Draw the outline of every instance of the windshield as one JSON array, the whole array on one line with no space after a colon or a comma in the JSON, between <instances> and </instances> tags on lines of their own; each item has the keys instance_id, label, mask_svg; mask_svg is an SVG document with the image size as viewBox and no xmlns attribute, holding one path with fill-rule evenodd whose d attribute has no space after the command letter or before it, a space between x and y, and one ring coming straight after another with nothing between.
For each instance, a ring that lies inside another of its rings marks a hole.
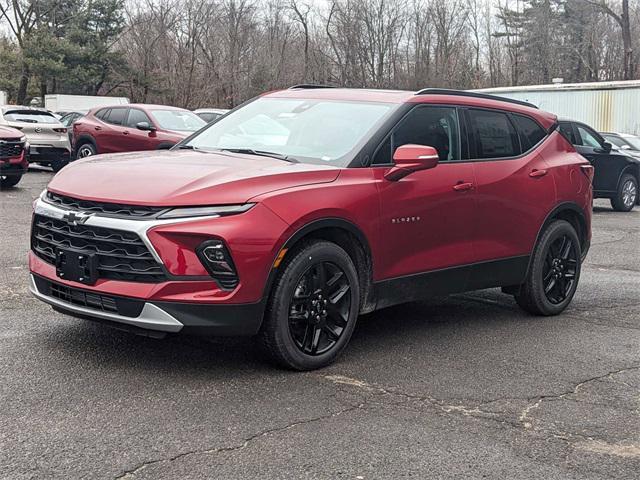
<instances>
[{"instance_id":1,"label":"windshield","mask_svg":"<svg viewBox=\"0 0 640 480\"><path fill-rule=\"evenodd\" d=\"M206 150L250 150L268 152L287 157L303 162L345 166L350 160L348 154L366 139L367 133L382 123L385 119L397 106L393 104L323 100L279 98L259 98L214 123L185 144L195 148Z\"/></svg>"},{"instance_id":2,"label":"windshield","mask_svg":"<svg viewBox=\"0 0 640 480\"><path fill-rule=\"evenodd\" d=\"M192 112L177 110L154 110L150 112L154 119L161 129L167 130L184 131L194 132L206 125L206 122Z\"/></svg>"},{"instance_id":3,"label":"windshield","mask_svg":"<svg viewBox=\"0 0 640 480\"><path fill-rule=\"evenodd\" d=\"M9 110L4 113L4 120L31 123L54 124L59 122L51 113L41 111L25 110Z\"/></svg>"},{"instance_id":4,"label":"windshield","mask_svg":"<svg viewBox=\"0 0 640 480\"><path fill-rule=\"evenodd\" d=\"M640 150L640 137L631 136L629 137L624 137L624 140L629 144L630 144L633 150Z\"/></svg>"}]
</instances>

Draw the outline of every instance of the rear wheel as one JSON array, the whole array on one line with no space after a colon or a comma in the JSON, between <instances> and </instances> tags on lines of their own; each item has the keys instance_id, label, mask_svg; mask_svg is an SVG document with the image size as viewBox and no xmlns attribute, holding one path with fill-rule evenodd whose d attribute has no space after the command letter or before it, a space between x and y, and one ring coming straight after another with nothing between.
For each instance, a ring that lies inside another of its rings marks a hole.
<instances>
[{"instance_id":1,"label":"rear wheel","mask_svg":"<svg viewBox=\"0 0 640 480\"><path fill-rule=\"evenodd\" d=\"M631 211L638 200L638 183L635 177L630 174L624 174L619 183L618 190L615 197L611 199L611 204L615 211L627 212Z\"/></svg>"},{"instance_id":2,"label":"rear wheel","mask_svg":"<svg viewBox=\"0 0 640 480\"><path fill-rule=\"evenodd\" d=\"M81 159L79 158L84 158L98 154L96 148L91 142L86 142L79 145L76 150L76 158Z\"/></svg>"},{"instance_id":3,"label":"rear wheel","mask_svg":"<svg viewBox=\"0 0 640 480\"><path fill-rule=\"evenodd\" d=\"M0 187L5 188L9 188L14 186L18 184L22 177L22 175L8 175L6 176L0 176Z\"/></svg>"},{"instance_id":4,"label":"rear wheel","mask_svg":"<svg viewBox=\"0 0 640 480\"><path fill-rule=\"evenodd\" d=\"M580 241L574 228L569 222L562 220L556 220L546 228L534 250L526 280L515 295L516 301L524 310L537 315L556 315L562 312L570 303L575 293L579 279L581 267L581 252Z\"/></svg>"},{"instance_id":5,"label":"rear wheel","mask_svg":"<svg viewBox=\"0 0 640 480\"><path fill-rule=\"evenodd\" d=\"M359 311L360 298L359 282L355 266L347 253L337 245L326 241L313 241L298 249L284 267L272 290L260 335L263 346L271 358L280 365L297 370L310 370L323 367L333 362L345 348L353 332Z\"/></svg>"}]
</instances>

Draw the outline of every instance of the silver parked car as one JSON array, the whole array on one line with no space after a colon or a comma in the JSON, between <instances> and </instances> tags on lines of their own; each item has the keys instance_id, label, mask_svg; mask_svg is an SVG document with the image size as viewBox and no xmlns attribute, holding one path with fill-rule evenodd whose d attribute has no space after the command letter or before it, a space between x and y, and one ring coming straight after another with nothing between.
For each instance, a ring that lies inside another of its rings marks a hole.
<instances>
[{"instance_id":1,"label":"silver parked car","mask_svg":"<svg viewBox=\"0 0 640 480\"><path fill-rule=\"evenodd\" d=\"M2 106L0 110L0 125L8 126L19 130L25 135L30 146L29 153L30 161L41 164L50 166L54 171L58 171L70 161L71 155L71 147L66 127L51 113L43 109L20 106Z\"/></svg>"}]
</instances>

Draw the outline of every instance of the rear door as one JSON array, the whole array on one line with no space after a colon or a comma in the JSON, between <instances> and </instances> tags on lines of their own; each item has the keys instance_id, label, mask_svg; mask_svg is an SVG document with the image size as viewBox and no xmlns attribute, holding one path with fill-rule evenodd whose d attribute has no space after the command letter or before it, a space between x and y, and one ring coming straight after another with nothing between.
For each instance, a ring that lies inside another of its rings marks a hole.
<instances>
[{"instance_id":1,"label":"rear door","mask_svg":"<svg viewBox=\"0 0 640 480\"><path fill-rule=\"evenodd\" d=\"M96 131L96 138L98 142L98 149L100 153L112 153L128 151L127 139L128 131L127 134L126 120L128 108L124 107L114 107L104 114L101 119L105 124L98 133Z\"/></svg>"},{"instance_id":2,"label":"rear door","mask_svg":"<svg viewBox=\"0 0 640 480\"><path fill-rule=\"evenodd\" d=\"M533 248L539 229L548 213L555 205L555 188L552 176L547 174L548 165L540 154L538 148L547 136L547 131L531 117L490 109L469 108L465 112L465 118L468 124L470 150L475 170L478 226L474 240L477 265L473 272L471 287L476 288L520 283L526 272L529 256Z\"/></svg>"}]
</instances>

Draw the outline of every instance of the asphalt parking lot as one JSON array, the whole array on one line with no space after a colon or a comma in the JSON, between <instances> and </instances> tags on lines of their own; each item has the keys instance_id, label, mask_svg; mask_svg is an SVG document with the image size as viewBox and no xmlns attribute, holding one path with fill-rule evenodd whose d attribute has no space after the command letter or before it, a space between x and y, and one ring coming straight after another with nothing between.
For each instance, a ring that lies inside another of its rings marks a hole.
<instances>
[{"instance_id":1,"label":"asphalt parking lot","mask_svg":"<svg viewBox=\"0 0 640 480\"><path fill-rule=\"evenodd\" d=\"M295 373L277 370L266 364L250 339L210 339L179 337L156 340L138 337L60 315L28 295L26 260L31 203L53 174L41 170L28 173L17 188L0 192L0 477L8 479L37 478L186 479L195 478L311 478L366 479L389 478L637 478L640 471L640 208L628 214L614 212L606 201L596 201L592 246L574 302L563 316L552 318L535 318L520 311L511 298L491 290L393 308L361 318L348 350L338 363L319 372Z\"/></svg>"}]
</instances>

